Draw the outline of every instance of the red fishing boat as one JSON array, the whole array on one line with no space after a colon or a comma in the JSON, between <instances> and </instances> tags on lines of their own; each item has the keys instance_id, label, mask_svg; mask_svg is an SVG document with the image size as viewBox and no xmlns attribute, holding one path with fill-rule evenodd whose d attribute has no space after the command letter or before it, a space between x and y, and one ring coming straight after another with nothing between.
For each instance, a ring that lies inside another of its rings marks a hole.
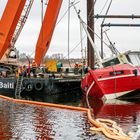
<instances>
[{"instance_id":1,"label":"red fishing boat","mask_svg":"<svg viewBox=\"0 0 140 140\"><path fill-rule=\"evenodd\" d=\"M85 94L92 96L95 98L101 98L110 99L122 97L126 96L128 97L129 95L133 96L133 94L128 94L133 92L140 89L140 52L129 52L131 51L124 53L102 62L102 68L94 69L96 70L89 70L88 74L84 77L81 83L81 87Z\"/></svg>"}]
</instances>

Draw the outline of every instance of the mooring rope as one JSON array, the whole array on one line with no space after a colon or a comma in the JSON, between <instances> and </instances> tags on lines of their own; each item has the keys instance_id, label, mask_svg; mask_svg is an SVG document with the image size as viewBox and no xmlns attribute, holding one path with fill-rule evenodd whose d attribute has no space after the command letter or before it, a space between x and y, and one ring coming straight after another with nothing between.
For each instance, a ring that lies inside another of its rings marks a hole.
<instances>
[{"instance_id":1,"label":"mooring rope","mask_svg":"<svg viewBox=\"0 0 140 140\"><path fill-rule=\"evenodd\" d=\"M88 116L89 120L91 120L91 122L97 127L91 127L90 130L95 131L100 131L105 135L110 138L114 139L115 140L129 140L131 139L130 136L128 136L123 132L121 128L117 126L117 123L111 120L107 119L97 119L93 121L92 117L91 119L91 114L92 114L91 109L88 98L89 94L89 93L94 85L96 83L93 81L87 90L86 95L86 101L89 109L88 112Z\"/></svg>"},{"instance_id":2,"label":"mooring rope","mask_svg":"<svg viewBox=\"0 0 140 140\"><path fill-rule=\"evenodd\" d=\"M116 122L108 119L96 119L96 121L105 127L112 131L114 134L122 136L123 134L123 136L127 136L122 130L120 127L118 127Z\"/></svg>"}]
</instances>

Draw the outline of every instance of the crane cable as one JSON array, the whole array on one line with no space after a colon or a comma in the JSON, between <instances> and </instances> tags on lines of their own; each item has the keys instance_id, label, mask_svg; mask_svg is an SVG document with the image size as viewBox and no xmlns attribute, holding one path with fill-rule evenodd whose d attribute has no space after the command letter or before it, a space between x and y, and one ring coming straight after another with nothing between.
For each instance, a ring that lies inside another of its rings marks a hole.
<instances>
[{"instance_id":1,"label":"crane cable","mask_svg":"<svg viewBox=\"0 0 140 140\"><path fill-rule=\"evenodd\" d=\"M42 31L42 45L43 43L43 35L44 37L43 32L43 21L44 13L43 0L41 0L41 19ZM30 54L30 55L27 56L30 57L34 54L35 54L35 50L33 50ZM46 4L47 6L47 1Z\"/></svg>"},{"instance_id":2,"label":"crane cable","mask_svg":"<svg viewBox=\"0 0 140 140\"><path fill-rule=\"evenodd\" d=\"M67 10L66 10L62 16L58 21L56 24L57 26L61 21L64 17L65 17L68 12L68 10L73 6L71 5L70 4ZM72 2L70 2L75 4L74 5L75 5L79 3L80 2L75 2L77 3ZM75 1L76 0L74 0L74 1Z\"/></svg>"},{"instance_id":3,"label":"crane cable","mask_svg":"<svg viewBox=\"0 0 140 140\"><path fill-rule=\"evenodd\" d=\"M70 48L70 11L71 13L70 8L70 0L68 2L68 62L70 67L71 67L70 60L70 56L69 52Z\"/></svg>"},{"instance_id":4,"label":"crane cable","mask_svg":"<svg viewBox=\"0 0 140 140\"><path fill-rule=\"evenodd\" d=\"M66 15L71 7L73 6L71 5L70 5L67 10L66 10L62 16L58 21L56 24L56 26L59 24ZM35 51L33 50L30 54L29 56L33 56L31 55L35 54ZM74 5L78 4L79 2L80 1L76 2L75 1L75 0L71 3L74 3ZM44 5L47 5L47 1L46 4ZM41 1L42 3L42 0ZM67 56L66 55L66 57L67 57Z\"/></svg>"},{"instance_id":5,"label":"crane cable","mask_svg":"<svg viewBox=\"0 0 140 140\"><path fill-rule=\"evenodd\" d=\"M76 43L78 44L68 53L71 54L81 43L81 41L83 41L85 39L86 35L84 36L83 36L81 40L80 41L80 42ZM101 37L96 33L84 22L89 29L101 40ZM71 2L70 8L71 6L72 8L72 6L77 4L79 2L75 3ZM109 45L104 41L103 42L109 49ZM63 17L61 19L58 23L59 23L66 14L68 10L67 10ZM69 55L68 54L63 57L65 58ZM104 6L105 8L105 5L106 5L108 0L107 0L105 4ZM95 3L94 2L94 4L95 4ZM103 10L103 9L102 8L102 10ZM96 22L96 21L95 20L95 22Z\"/></svg>"},{"instance_id":6,"label":"crane cable","mask_svg":"<svg viewBox=\"0 0 140 140\"><path fill-rule=\"evenodd\" d=\"M71 53L82 43L80 42L84 40L83 39L85 39L86 35L82 38L82 40L79 42L77 44L69 53ZM101 40L101 37L96 33L84 22L86 25L90 30L91 31ZM104 40L103 42L109 49L110 47ZM107 0L105 4L102 9L103 10L106 5L108 1L109 0ZM72 7L74 5L76 5L78 3L74 4L73 3L69 6ZM67 54L67 55L63 57L65 58L69 55ZM95 4L95 3L94 2L94 4ZM65 14L66 14L66 13L65 12ZM96 22L96 21L95 20L95 22ZM59 22L58 21L58 23L59 23Z\"/></svg>"}]
</instances>

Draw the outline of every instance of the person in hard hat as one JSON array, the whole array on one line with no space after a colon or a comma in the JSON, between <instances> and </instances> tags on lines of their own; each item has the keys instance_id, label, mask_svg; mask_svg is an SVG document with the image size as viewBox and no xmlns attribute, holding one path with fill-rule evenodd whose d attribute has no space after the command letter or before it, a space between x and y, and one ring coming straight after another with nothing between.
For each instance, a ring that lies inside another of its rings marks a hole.
<instances>
[{"instance_id":1,"label":"person in hard hat","mask_svg":"<svg viewBox=\"0 0 140 140\"><path fill-rule=\"evenodd\" d=\"M22 76L25 77L27 76L27 68L25 64L23 67L22 65Z\"/></svg>"},{"instance_id":2,"label":"person in hard hat","mask_svg":"<svg viewBox=\"0 0 140 140\"><path fill-rule=\"evenodd\" d=\"M62 71L63 64L60 62L58 62L57 65L57 72L59 73L63 72Z\"/></svg>"},{"instance_id":3,"label":"person in hard hat","mask_svg":"<svg viewBox=\"0 0 140 140\"><path fill-rule=\"evenodd\" d=\"M23 67L19 66L18 71L18 76L21 76L22 74L22 68Z\"/></svg>"},{"instance_id":4,"label":"person in hard hat","mask_svg":"<svg viewBox=\"0 0 140 140\"><path fill-rule=\"evenodd\" d=\"M74 74L78 74L79 66L77 61L74 66Z\"/></svg>"},{"instance_id":5,"label":"person in hard hat","mask_svg":"<svg viewBox=\"0 0 140 140\"><path fill-rule=\"evenodd\" d=\"M35 60L33 60L32 65L32 71L34 78L36 75L37 63L36 64Z\"/></svg>"},{"instance_id":6,"label":"person in hard hat","mask_svg":"<svg viewBox=\"0 0 140 140\"><path fill-rule=\"evenodd\" d=\"M30 62L26 67L26 72L28 77L30 77L30 73L31 71L30 66Z\"/></svg>"}]
</instances>

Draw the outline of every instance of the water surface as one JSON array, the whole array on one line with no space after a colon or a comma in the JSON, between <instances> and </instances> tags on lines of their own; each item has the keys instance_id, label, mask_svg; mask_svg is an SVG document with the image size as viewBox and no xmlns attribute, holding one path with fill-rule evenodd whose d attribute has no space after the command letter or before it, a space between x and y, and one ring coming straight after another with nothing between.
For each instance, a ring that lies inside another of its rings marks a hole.
<instances>
[{"instance_id":1,"label":"water surface","mask_svg":"<svg viewBox=\"0 0 140 140\"><path fill-rule=\"evenodd\" d=\"M81 112L63 109L59 109L47 107L36 106L24 104L14 103L10 102L6 100L0 99L0 139L9 139L13 140L18 139L32 140L36 139L40 140L44 139L45 140L106 140L105 136L98 132L90 132L90 124L87 118L87 114L85 112ZM95 119L96 118L104 118L113 120L117 122L123 129L127 133L131 131L135 132L137 130L137 126L140 125L140 102L133 101L107 100L109 101L96 100L89 98L90 107L93 109ZM40 94L34 95L27 95L22 97L22 99L44 102L46 102L58 104L62 104L75 106L88 107L84 97L77 93L75 94L49 95L44 95Z\"/></svg>"},{"instance_id":2,"label":"water surface","mask_svg":"<svg viewBox=\"0 0 140 140\"><path fill-rule=\"evenodd\" d=\"M93 133L89 131L90 125L87 118L87 114L85 112L81 112L55 108L47 107L36 106L24 104L16 103L12 103L6 100L0 99L0 139L9 140L21 139L38 140L52 140L50 139L59 140L86 140L101 139L105 139L104 136Z\"/></svg>"}]
</instances>

